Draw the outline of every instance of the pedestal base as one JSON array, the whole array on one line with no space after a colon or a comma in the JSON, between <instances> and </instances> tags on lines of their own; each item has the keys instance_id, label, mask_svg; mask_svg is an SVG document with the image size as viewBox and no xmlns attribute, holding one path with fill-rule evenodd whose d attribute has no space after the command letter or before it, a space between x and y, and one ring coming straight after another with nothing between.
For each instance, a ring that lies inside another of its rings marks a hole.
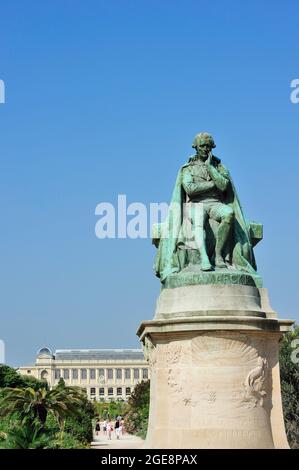
<instances>
[{"instance_id":1,"label":"pedestal base","mask_svg":"<svg viewBox=\"0 0 299 470\"><path fill-rule=\"evenodd\" d=\"M274 318L265 318L253 316L221 316L219 311L217 316L195 316L147 321L142 323L138 332L151 367L151 395L149 424L145 448L255 448L288 448L284 427L281 402L278 354L280 338L293 322L289 320L281 321Z\"/></svg>"}]
</instances>

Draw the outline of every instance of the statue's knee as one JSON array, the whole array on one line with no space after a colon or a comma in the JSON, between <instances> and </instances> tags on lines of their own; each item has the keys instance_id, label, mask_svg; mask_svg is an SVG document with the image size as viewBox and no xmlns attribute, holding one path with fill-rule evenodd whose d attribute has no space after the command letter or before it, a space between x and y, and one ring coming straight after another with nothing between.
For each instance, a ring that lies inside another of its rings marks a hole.
<instances>
[{"instance_id":1,"label":"statue's knee","mask_svg":"<svg viewBox=\"0 0 299 470\"><path fill-rule=\"evenodd\" d=\"M232 208L228 208L227 212L226 213L223 218L224 221L230 224L230 222L231 224L234 218L234 212Z\"/></svg>"}]
</instances>

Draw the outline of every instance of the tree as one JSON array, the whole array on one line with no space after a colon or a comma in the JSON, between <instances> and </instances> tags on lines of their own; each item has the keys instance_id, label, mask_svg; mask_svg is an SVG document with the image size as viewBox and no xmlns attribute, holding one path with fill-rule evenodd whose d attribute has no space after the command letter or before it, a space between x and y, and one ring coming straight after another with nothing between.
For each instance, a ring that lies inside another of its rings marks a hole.
<instances>
[{"instance_id":1,"label":"tree","mask_svg":"<svg viewBox=\"0 0 299 470\"><path fill-rule=\"evenodd\" d=\"M28 386L33 387L31 388L37 389L42 386L48 388L47 382L39 380L32 376L24 376L20 374L13 368L6 365L0 365L0 388L4 388L8 387L15 388L22 388Z\"/></svg>"},{"instance_id":2,"label":"tree","mask_svg":"<svg viewBox=\"0 0 299 470\"><path fill-rule=\"evenodd\" d=\"M6 365L1 365L0 368L0 387L18 387L22 386L23 383L22 376L16 372L16 370Z\"/></svg>"},{"instance_id":3,"label":"tree","mask_svg":"<svg viewBox=\"0 0 299 470\"><path fill-rule=\"evenodd\" d=\"M150 380L146 381L143 381L136 385L128 403L129 410L125 417L125 428L129 433L136 434L140 437L145 438L147 430L148 424L149 408L150 396Z\"/></svg>"},{"instance_id":4,"label":"tree","mask_svg":"<svg viewBox=\"0 0 299 470\"><path fill-rule=\"evenodd\" d=\"M97 414L98 417L102 419L114 419L118 416L124 416L127 411L128 406L126 402L121 400L112 400L108 402L96 402L95 405L95 410Z\"/></svg>"},{"instance_id":5,"label":"tree","mask_svg":"<svg viewBox=\"0 0 299 470\"><path fill-rule=\"evenodd\" d=\"M92 439L92 419L95 413L94 406L87 398L86 390L78 387L66 387L62 378L56 387L49 391L47 384L32 377L19 375L15 370L7 366L1 366L0 371L0 448L49 448L53 449L64 448L88 448Z\"/></svg>"},{"instance_id":6,"label":"tree","mask_svg":"<svg viewBox=\"0 0 299 470\"><path fill-rule=\"evenodd\" d=\"M44 427L48 412L53 413L61 427L67 416L79 414L80 407L84 402L85 396L85 392L78 387L66 387L59 383L54 389L48 390L43 387L35 390L31 387L23 388L8 388L4 389L4 396L0 403L0 415L5 416L16 412L20 414L20 419L24 422L28 421L32 422L38 420L41 426Z\"/></svg>"},{"instance_id":7,"label":"tree","mask_svg":"<svg viewBox=\"0 0 299 470\"><path fill-rule=\"evenodd\" d=\"M86 402L81 406L78 414L74 415L70 415L66 418L65 422L65 426L64 431L73 436L77 439L82 442L90 443L93 437L93 431L92 420L94 417L95 411L93 405L86 398Z\"/></svg>"},{"instance_id":8,"label":"tree","mask_svg":"<svg viewBox=\"0 0 299 470\"><path fill-rule=\"evenodd\" d=\"M292 342L296 339L299 339L299 327L298 325L284 335L281 345L280 354L280 370L281 380L282 400L287 437L291 448L299 448L299 364L294 361L294 346L297 346Z\"/></svg>"}]
</instances>

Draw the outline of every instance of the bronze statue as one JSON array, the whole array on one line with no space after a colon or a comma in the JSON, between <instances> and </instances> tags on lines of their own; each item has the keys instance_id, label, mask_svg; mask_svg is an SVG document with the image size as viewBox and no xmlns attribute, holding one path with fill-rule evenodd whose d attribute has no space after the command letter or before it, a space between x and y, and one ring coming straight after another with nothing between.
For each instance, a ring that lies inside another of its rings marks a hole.
<instances>
[{"instance_id":1,"label":"bronze statue","mask_svg":"<svg viewBox=\"0 0 299 470\"><path fill-rule=\"evenodd\" d=\"M253 247L261 238L262 228L260 224L246 223L237 194L228 170L223 166L220 159L211 153L216 146L213 137L204 131L196 135L192 147L197 151L180 170L176 182L167 219L158 229L159 234L154 236L158 251L155 266L156 275L163 281L171 274L192 269L203 271L232 270L256 274L256 265L253 251Z\"/></svg>"}]
</instances>

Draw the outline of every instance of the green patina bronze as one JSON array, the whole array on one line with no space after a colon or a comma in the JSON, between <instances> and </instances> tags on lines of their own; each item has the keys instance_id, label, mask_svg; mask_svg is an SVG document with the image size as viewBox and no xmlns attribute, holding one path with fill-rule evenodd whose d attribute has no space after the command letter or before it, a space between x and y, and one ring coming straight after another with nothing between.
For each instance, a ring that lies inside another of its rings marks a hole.
<instances>
[{"instance_id":1,"label":"green patina bronze","mask_svg":"<svg viewBox=\"0 0 299 470\"><path fill-rule=\"evenodd\" d=\"M202 284L237 284L262 286L262 281L256 270L256 265L253 248L262 238L262 225L254 222L246 222L231 176L218 157L212 154L212 150L215 146L213 137L205 132L201 132L196 136L192 145L196 152L179 171L175 185L167 218L163 224L156 224L153 228L153 242L158 249L154 268L164 287L177 287L185 285Z\"/></svg>"}]
</instances>

